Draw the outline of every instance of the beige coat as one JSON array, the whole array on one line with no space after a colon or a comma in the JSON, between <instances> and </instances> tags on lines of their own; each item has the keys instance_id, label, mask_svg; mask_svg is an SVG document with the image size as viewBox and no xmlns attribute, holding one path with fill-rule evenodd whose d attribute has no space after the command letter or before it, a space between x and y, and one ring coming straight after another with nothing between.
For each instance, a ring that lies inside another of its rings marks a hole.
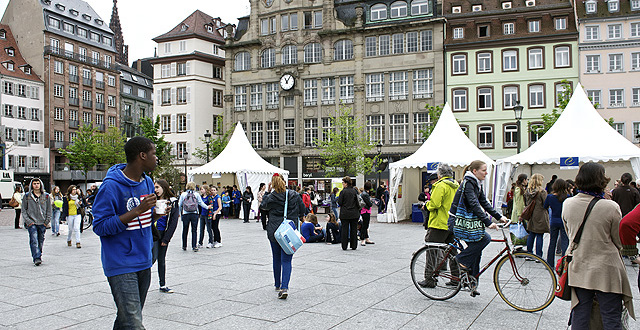
<instances>
[{"instance_id":1,"label":"beige coat","mask_svg":"<svg viewBox=\"0 0 640 330\"><path fill-rule=\"evenodd\" d=\"M544 208L544 202L547 196L547 192L545 190L541 190L537 192L526 191L524 195L525 205L527 206L533 202L534 196L536 202L531 218L527 224L527 231L540 234L549 233L549 214L548 210Z\"/></svg>"},{"instance_id":2,"label":"beige coat","mask_svg":"<svg viewBox=\"0 0 640 330\"><path fill-rule=\"evenodd\" d=\"M620 253L622 246L619 234L619 226L621 218L620 208L616 203L610 200L600 200L594 207L586 222L580 242L571 253L573 240L583 220L587 206L593 197L585 194L580 193L574 197L566 199L563 206L562 219L570 241L567 255L574 255L569 268L569 286L605 292L623 294L623 300L631 316L635 319L632 301L632 293L625 266ZM572 308L576 306L578 301L574 291L572 295Z\"/></svg>"}]
</instances>

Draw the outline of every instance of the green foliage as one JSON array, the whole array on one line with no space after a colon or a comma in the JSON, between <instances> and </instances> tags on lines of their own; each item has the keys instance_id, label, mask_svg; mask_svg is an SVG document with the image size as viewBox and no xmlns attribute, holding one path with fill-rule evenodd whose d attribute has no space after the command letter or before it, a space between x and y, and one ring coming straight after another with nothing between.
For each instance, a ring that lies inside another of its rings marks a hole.
<instances>
[{"instance_id":1,"label":"green foliage","mask_svg":"<svg viewBox=\"0 0 640 330\"><path fill-rule=\"evenodd\" d=\"M434 106L428 105L424 108L428 109L429 123L424 130L420 130L420 133L425 141L428 139L436 125L441 115L444 105L438 105Z\"/></svg>"},{"instance_id":2,"label":"green foliage","mask_svg":"<svg viewBox=\"0 0 640 330\"><path fill-rule=\"evenodd\" d=\"M359 124L351 115L352 109L348 107L342 106L337 111L330 119L332 121L334 129L328 131L328 139L324 140L316 139L315 142L320 150L323 161L322 167L327 176L366 174L371 172L376 161L377 156L373 158L365 156L371 151L373 146L369 140L369 136L357 134L365 131L364 127Z\"/></svg>"},{"instance_id":3,"label":"green foliage","mask_svg":"<svg viewBox=\"0 0 640 330\"><path fill-rule=\"evenodd\" d=\"M155 144L156 150L156 155L158 158L158 164L155 170L148 174L153 178L161 178L167 180L170 185L175 189L181 186L181 173L179 169L171 165L171 164L175 157L171 155L172 146L169 142L165 141L164 136L160 132L160 116L157 116L155 120L148 118L140 118L140 128L142 132L142 136L149 138Z\"/></svg>"},{"instance_id":4,"label":"green foliage","mask_svg":"<svg viewBox=\"0 0 640 330\"><path fill-rule=\"evenodd\" d=\"M110 167L116 164L127 162L124 150L124 146L126 142L126 138L118 128L114 127L110 127L105 133L99 134L96 138L97 143L94 148L95 156L99 163L108 165Z\"/></svg>"},{"instance_id":5,"label":"green foliage","mask_svg":"<svg viewBox=\"0 0 640 330\"><path fill-rule=\"evenodd\" d=\"M83 173L85 177L85 185L88 171L98 164L98 159L95 152L99 139L94 128L89 125L84 125L78 132L77 136L68 147L60 150L60 151L69 161L72 167L80 169Z\"/></svg>"},{"instance_id":6,"label":"green foliage","mask_svg":"<svg viewBox=\"0 0 640 330\"><path fill-rule=\"evenodd\" d=\"M214 138L213 137L208 145L209 151L209 161L215 158L223 151L227 144L231 135L232 135L234 127L231 127L230 129ZM194 153L195 156L203 160L207 160L207 148L200 148L196 147ZM217 134L215 132L223 132L222 124L222 120L220 120L218 125L220 126L215 129L213 135ZM206 141L203 136L200 139L203 145L207 146Z\"/></svg>"}]
</instances>

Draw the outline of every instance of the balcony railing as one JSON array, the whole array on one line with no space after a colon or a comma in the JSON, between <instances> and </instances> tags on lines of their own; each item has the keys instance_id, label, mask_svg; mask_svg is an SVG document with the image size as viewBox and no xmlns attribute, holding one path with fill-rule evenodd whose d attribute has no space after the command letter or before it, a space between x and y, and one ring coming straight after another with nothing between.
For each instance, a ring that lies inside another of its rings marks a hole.
<instances>
[{"instance_id":1,"label":"balcony railing","mask_svg":"<svg viewBox=\"0 0 640 330\"><path fill-rule=\"evenodd\" d=\"M92 80L89 78L84 78L82 79L83 85L88 86L92 86Z\"/></svg>"},{"instance_id":2,"label":"balcony railing","mask_svg":"<svg viewBox=\"0 0 640 330\"><path fill-rule=\"evenodd\" d=\"M69 98L69 105L75 106L79 106L79 99L77 98Z\"/></svg>"},{"instance_id":3,"label":"balcony railing","mask_svg":"<svg viewBox=\"0 0 640 330\"><path fill-rule=\"evenodd\" d=\"M64 57L78 61L87 63L88 59L87 55L66 51L63 49L51 46L44 46L44 54L52 54ZM103 68L111 70L115 70L116 68L115 64L106 62L96 59L91 59L91 63L96 66L99 66Z\"/></svg>"},{"instance_id":4,"label":"balcony railing","mask_svg":"<svg viewBox=\"0 0 640 330\"><path fill-rule=\"evenodd\" d=\"M13 143L17 146L28 146L28 141L24 140L26 141L16 141Z\"/></svg>"},{"instance_id":5,"label":"balcony railing","mask_svg":"<svg viewBox=\"0 0 640 330\"><path fill-rule=\"evenodd\" d=\"M79 83L79 76L77 75L69 75L69 81L72 83L77 83L75 84Z\"/></svg>"},{"instance_id":6,"label":"balcony railing","mask_svg":"<svg viewBox=\"0 0 640 330\"><path fill-rule=\"evenodd\" d=\"M105 86L105 83L100 81L96 81L96 88L104 90Z\"/></svg>"},{"instance_id":7,"label":"balcony railing","mask_svg":"<svg viewBox=\"0 0 640 330\"><path fill-rule=\"evenodd\" d=\"M69 123L69 127L71 128L75 128L75 129L79 128L79 121L77 120L70 120Z\"/></svg>"},{"instance_id":8,"label":"balcony railing","mask_svg":"<svg viewBox=\"0 0 640 330\"><path fill-rule=\"evenodd\" d=\"M99 124L95 125L96 129L101 132L104 132L105 130L105 125L103 124Z\"/></svg>"},{"instance_id":9,"label":"balcony railing","mask_svg":"<svg viewBox=\"0 0 640 330\"><path fill-rule=\"evenodd\" d=\"M70 144L66 141L64 141L50 140L50 146L49 144L50 149L54 150L59 149L63 149L65 148Z\"/></svg>"},{"instance_id":10,"label":"balcony railing","mask_svg":"<svg viewBox=\"0 0 640 330\"><path fill-rule=\"evenodd\" d=\"M100 103L96 102L96 109L101 110L105 110L105 103Z\"/></svg>"},{"instance_id":11,"label":"balcony railing","mask_svg":"<svg viewBox=\"0 0 640 330\"><path fill-rule=\"evenodd\" d=\"M93 102L91 101L83 100L83 107L88 108L92 108Z\"/></svg>"}]
</instances>

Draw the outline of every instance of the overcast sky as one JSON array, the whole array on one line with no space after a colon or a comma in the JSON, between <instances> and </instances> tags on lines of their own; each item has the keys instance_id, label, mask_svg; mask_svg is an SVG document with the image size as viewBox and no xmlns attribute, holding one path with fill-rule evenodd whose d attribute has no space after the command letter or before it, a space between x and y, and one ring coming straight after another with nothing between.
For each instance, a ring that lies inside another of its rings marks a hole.
<instances>
[{"instance_id":1,"label":"overcast sky","mask_svg":"<svg viewBox=\"0 0 640 330\"><path fill-rule=\"evenodd\" d=\"M129 45L129 61L131 62L137 59L153 56L156 45L151 39L169 31L197 9L213 17L221 17L224 23L237 24L237 18L249 15L249 0L123 0L119 0L118 8L125 44ZM110 21L113 4L113 0L83 0L89 3L106 23ZM9 0L0 0L0 9L3 14ZM56 0L51 1L56 4Z\"/></svg>"}]
</instances>

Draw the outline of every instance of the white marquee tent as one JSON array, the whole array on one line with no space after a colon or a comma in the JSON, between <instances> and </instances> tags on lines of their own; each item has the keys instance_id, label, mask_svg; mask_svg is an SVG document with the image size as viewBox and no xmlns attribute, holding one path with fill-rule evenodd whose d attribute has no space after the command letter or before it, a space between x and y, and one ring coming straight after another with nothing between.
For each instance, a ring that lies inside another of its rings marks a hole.
<instances>
[{"instance_id":1,"label":"white marquee tent","mask_svg":"<svg viewBox=\"0 0 640 330\"><path fill-rule=\"evenodd\" d=\"M490 171L494 161L479 150L476 146L463 132L454 116L450 104L446 103L439 119L430 136L415 153L406 158L390 164L390 199L387 212L391 215L386 218L389 223L409 218L411 214L411 203L421 191L420 180L413 179L419 177L420 168L426 168L430 171L435 171L438 163L446 163L454 167L463 167L475 160L481 160L487 163ZM403 174L406 170L411 177L404 181L403 193L408 197L398 199L397 208L392 197L398 195L399 186L403 181ZM489 180L485 180L485 187L488 187Z\"/></svg>"},{"instance_id":2,"label":"white marquee tent","mask_svg":"<svg viewBox=\"0 0 640 330\"><path fill-rule=\"evenodd\" d=\"M255 196L260 183L269 183L273 174L278 173L282 175L286 183L289 172L279 168L271 164L258 155L248 140L240 122L238 122L234 131L225 149L214 159L208 163L193 170L190 174L195 175L219 175L227 173L235 173L239 188L242 192L247 186L251 186Z\"/></svg>"},{"instance_id":3,"label":"white marquee tent","mask_svg":"<svg viewBox=\"0 0 640 330\"><path fill-rule=\"evenodd\" d=\"M500 205L507 188L514 165L519 164L535 165L540 164L558 164L565 167L570 166L576 166L584 162L613 162L630 161L636 178L640 176L640 149L612 128L600 115L595 109L580 84L578 84L568 104L554 125L534 144L526 150L516 155L498 160L495 173L493 199L494 205Z\"/></svg>"}]
</instances>

